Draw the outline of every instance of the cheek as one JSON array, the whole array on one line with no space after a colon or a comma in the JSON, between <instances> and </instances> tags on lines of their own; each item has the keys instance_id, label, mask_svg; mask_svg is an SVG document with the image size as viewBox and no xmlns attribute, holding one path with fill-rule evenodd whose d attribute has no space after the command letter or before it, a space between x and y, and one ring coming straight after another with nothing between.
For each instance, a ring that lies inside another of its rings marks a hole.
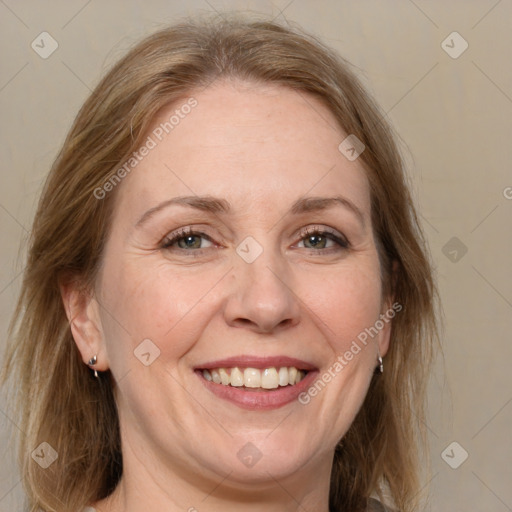
<instances>
[{"instance_id":1,"label":"cheek","mask_svg":"<svg viewBox=\"0 0 512 512\"><path fill-rule=\"evenodd\" d=\"M379 317L381 306L381 282L378 261L376 257L367 257L366 265L349 266L337 270L321 281L323 285L306 292L304 302L315 313L314 317L318 318L332 349L337 354L344 351L357 336L367 328L373 325Z\"/></svg>"},{"instance_id":2,"label":"cheek","mask_svg":"<svg viewBox=\"0 0 512 512\"><path fill-rule=\"evenodd\" d=\"M143 340L150 339L168 360L177 359L191 347L201 328L201 319L206 317L203 304L204 300L222 276L216 272L203 272L195 274L189 270L171 272L165 263L158 266L138 265L134 263L118 267L105 274L102 284L105 312L103 325L111 363L115 367L115 362L133 356L133 352Z\"/></svg>"}]
</instances>

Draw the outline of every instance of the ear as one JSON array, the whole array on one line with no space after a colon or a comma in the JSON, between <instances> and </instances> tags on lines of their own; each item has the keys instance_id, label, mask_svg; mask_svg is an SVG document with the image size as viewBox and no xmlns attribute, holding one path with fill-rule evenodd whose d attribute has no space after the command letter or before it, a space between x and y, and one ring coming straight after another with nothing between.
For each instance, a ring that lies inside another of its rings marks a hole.
<instances>
[{"instance_id":1,"label":"ear","mask_svg":"<svg viewBox=\"0 0 512 512\"><path fill-rule=\"evenodd\" d=\"M392 264L392 269L390 279L390 288L388 296L383 300L380 319L385 324L380 333L377 341L381 357L385 356L389 349L391 334L393 319L403 308L402 305L394 300L394 292L398 271L398 262L394 261Z\"/></svg>"},{"instance_id":2,"label":"ear","mask_svg":"<svg viewBox=\"0 0 512 512\"><path fill-rule=\"evenodd\" d=\"M383 305L383 309L381 312L380 319L382 323L383 321L383 326L379 333L377 340L380 356L384 357L388 351L390 343L391 332L392 324L392 317L396 316L391 302L386 301Z\"/></svg>"},{"instance_id":3,"label":"ear","mask_svg":"<svg viewBox=\"0 0 512 512\"><path fill-rule=\"evenodd\" d=\"M100 306L94 296L94 293L83 285L81 281L75 278L68 278L58 283L67 317L70 323L71 331L76 345L82 357L83 362L88 365L90 359L96 356L98 361L93 367L99 371L104 371L108 369L108 363L100 317Z\"/></svg>"}]
</instances>

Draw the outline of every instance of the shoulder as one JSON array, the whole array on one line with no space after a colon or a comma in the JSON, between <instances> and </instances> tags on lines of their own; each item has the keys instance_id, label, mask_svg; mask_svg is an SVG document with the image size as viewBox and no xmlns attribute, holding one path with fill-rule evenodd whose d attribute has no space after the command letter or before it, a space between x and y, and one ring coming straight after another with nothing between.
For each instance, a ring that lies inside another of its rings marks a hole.
<instances>
[{"instance_id":1,"label":"shoulder","mask_svg":"<svg viewBox=\"0 0 512 512\"><path fill-rule=\"evenodd\" d=\"M380 501L374 498L369 498L367 507L364 512L398 512L397 510L384 506Z\"/></svg>"},{"instance_id":2,"label":"shoulder","mask_svg":"<svg viewBox=\"0 0 512 512\"><path fill-rule=\"evenodd\" d=\"M392 509L386 507L379 501L373 498L370 498L368 502L368 507L366 512L397 512Z\"/></svg>"}]
</instances>

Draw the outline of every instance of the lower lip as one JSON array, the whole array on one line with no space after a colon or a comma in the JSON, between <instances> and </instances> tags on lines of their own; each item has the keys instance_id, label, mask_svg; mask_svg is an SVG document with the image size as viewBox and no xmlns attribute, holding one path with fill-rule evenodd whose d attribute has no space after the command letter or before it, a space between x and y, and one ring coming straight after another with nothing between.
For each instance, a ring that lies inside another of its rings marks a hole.
<instances>
[{"instance_id":1,"label":"lower lip","mask_svg":"<svg viewBox=\"0 0 512 512\"><path fill-rule=\"evenodd\" d=\"M280 408L298 399L298 396L308 388L315 381L318 371L309 371L305 377L298 384L285 386L270 390L265 391L234 387L229 385L217 384L204 378L201 371L194 371L198 376L207 389L219 397L231 402L244 409L255 410L268 410Z\"/></svg>"}]
</instances>

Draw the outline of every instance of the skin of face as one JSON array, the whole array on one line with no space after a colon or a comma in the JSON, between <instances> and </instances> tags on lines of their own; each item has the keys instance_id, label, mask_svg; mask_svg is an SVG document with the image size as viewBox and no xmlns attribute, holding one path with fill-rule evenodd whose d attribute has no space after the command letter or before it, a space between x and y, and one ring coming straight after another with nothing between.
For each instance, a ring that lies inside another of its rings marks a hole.
<instances>
[{"instance_id":1,"label":"skin of face","mask_svg":"<svg viewBox=\"0 0 512 512\"><path fill-rule=\"evenodd\" d=\"M368 180L360 158L350 162L337 148L347 134L340 129L331 112L315 97L280 86L223 80L192 94L198 104L159 140L149 133L157 143L118 186L112 222L92 300L71 286L61 288L75 340L85 363L96 353L98 371L112 371L121 428L124 474L113 496L96 504L98 511L183 510L211 511L250 510L328 510L329 479L335 446L349 428L363 402L377 364L378 348L384 357L389 343L389 322L307 405L295 400L279 408L264 410L243 408L210 392L194 369L210 361L239 356L290 356L313 364L321 377L344 354L362 331L371 326L390 305L382 296L378 253L372 231ZM180 196L207 196L230 202L230 213L205 211L183 204L169 204L147 214L160 204ZM346 201L329 208L293 213L290 209L298 199L337 196ZM185 227L197 234L190 249L183 241L164 248L171 237ZM261 247L262 253L249 264L236 249L251 236L251 252ZM154 121L155 128L167 120L188 98L164 108ZM310 236L317 229L329 231L324 244L312 245ZM247 453L260 459L250 467L242 459ZM336 242L329 234L334 233L343 243Z\"/></svg>"}]
</instances>

